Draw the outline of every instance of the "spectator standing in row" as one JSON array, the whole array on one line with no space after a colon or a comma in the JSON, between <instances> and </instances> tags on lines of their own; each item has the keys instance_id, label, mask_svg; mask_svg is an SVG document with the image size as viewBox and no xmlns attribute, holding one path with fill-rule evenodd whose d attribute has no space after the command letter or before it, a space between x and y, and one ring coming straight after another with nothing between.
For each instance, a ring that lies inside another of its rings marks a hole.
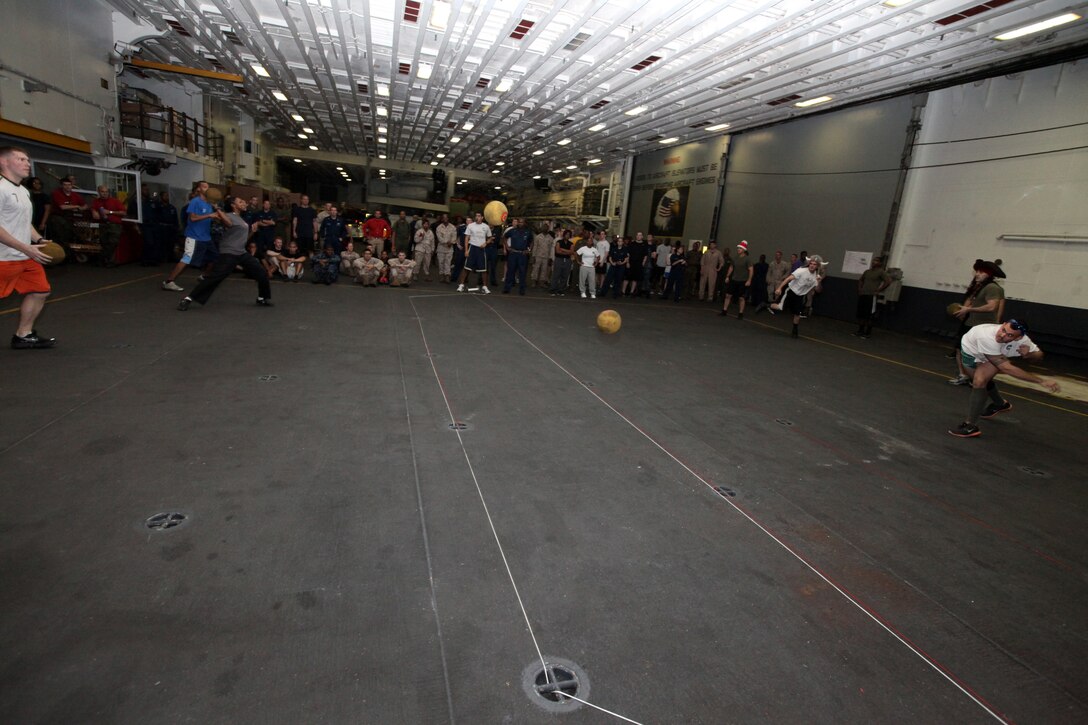
<instances>
[{"instance_id":1,"label":"spectator standing in row","mask_svg":"<svg viewBox=\"0 0 1088 725\"><path fill-rule=\"evenodd\" d=\"M363 227L364 234L367 241L372 247L375 257L378 257L383 250L387 250L388 241L391 237L392 231L388 221L384 218L381 210L377 209L371 217L364 222Z\"/></svg>"},{"instance_id":2,"label":"spectator standing in row","mask_svg":"<svg viewBox=\"0 0 1088 725\"><path fill-rule=\"evenodd\" d=\"M402 210L392 225L392 235L394 246L394 252L398 253L402 251L405 252L406 256L410 254L413 230L411 221L407 218L406 212Z\"/></svg>"},{"instance_id":3,"label":"spectator standing in row","mask_svg":"<svg viewBox=\"0 0 1088 725\"><path fill-rule=\"evenodd\" d=\"M685 292L688 297L693 297L697 296L700 279L700 270L703 251L702 243L698 241L694 241L686 254L686 262L685 269L691 271L685 275L686 288Z\"/></svg>"},{"instance_id":4,"label":"spectator standing in row","mask_svg":"<svg viewBox=\"0 0 1088 725\"><path fill-rule=\"evenodd\" d=\"M271 200L264 200L259 209L254 209L249 218L254 240L257 245L257 256L260 260L271 246L276 235L277 217L276 213L272 208Z\"/></svg>"},{"instance_id":5,"label":"spectator standing in row","mask_svg":"<svg viewBox=\"0 0 1088 725\"><path fill-rule=\"evenodd\" d=\"M717 247L716 241L711 240L700 260L699 270L698 301L713 301L715 297L717 277L724 263L724 259Z\"/></svg>"},{"instance_id":6,"label":"spectator standing in row","mask_svg":"<svg viewBox=\"0 0 1088 725\"><path fill-rule=\"evenodd\" d=\"M52 201L50 195L45 192L43 183L40 178L35 176L26 180L24 184L29 189L32 203L32 225L39 234L45 234L52 207Z\"/></svg>"},{"instance_id":7,"label":"spectator standing in row","mask_svg":"<svg viewBox=\"0 0 1088 725\"><path fill-rule=\"evenodd\" d=\"M578 286L582 300L589 297L596 300L596 288L595 281L600 278L596 271L599 267L598 263L600 252L595 244L586 244L576 249L576 255L579 260L579 269Z\"/></svg>"},{"instance_id":8,"label":"spectator standing in row","mask_svg":"<svg viewBox=\"0 0 1088 725\"><path fill-rule=\"evenodd\" d=\"M748 256L748 244L746 240L742 240L737 246L737 258L731 262L727 273L728 281L723 306L720 315L725 316L734 296L738 298L738 319L743 319L746 303L746 298L750 289L754 272L751 261Z\"/></svg>"},{"instance_id":9,"label":"spectator standing in row","mask_svg":"<svg viewBox=\"0 0 1088 725\"><path fill-rule=\"evenodd\" d=\"M429 220L423 219L414 234L414 250L413 255L416 265L414 273L417 280L420 275L424 275L427 282L432 281L431 272L432 259L434 254L436 241L435 233L431 228Z\"/></svg>"},{"instance_id":10,"label":"spectator standing in row","mask_svg":"<svg viewBox=\"0 0 1088 725\"><path fill-rule=\"evenodd\" d=\"M618 236L615 246L610 249L608 257L608 267L605 277L605 282L599 291L602 298L606 296L611 291L614 299L620 297L629 264L629 252L626 245L626 239Z\"/></svg>"},{"instance_id":11,"label":"spectator standing in row","mask_svg":"<svg viewBox=\"0 0 1088 725\"><path fill-rule=\"evenodd\" d=\"M858 279L858 290L857 317L859 328L853 335L867 340L871 334L876 311L877 296L885 290L893 280L883 268L881 257L873 257L870 269L866 270Z\"/></svg>"},{"instance_id":12,"label":"spectator standing in row","mask_svg":"<svg viewBox=\"0 0 1088 725\"><path fill-rule=\"evenodd\" d=\"M121 201L111 194L109 188L101 184L97 189L97 196L91 203L91 215L99 224L99 238L102 249L101 258L101 263L105 266L109 267L114 265L116 261L115 257L121 234L122 221L126 214L125 206Z\"/></svg>"},{"instance_id":13,"label":"spectator standing in row","mask_svg":"<svg viewBox=\"0 0 1088 725\"><path fill-rule=\"evenodd\" d=\"M668 266L667 279L662 295L663 300L668 299L671 291L675 302L681 301L685 278L685 269L687 262L685 253L682 243L677 243L668 256Z\"/></svg>"},{"instance_id":14,"label":"spectator standing in row","mask_svg":"<svg viewBox=\"0 0 1088 725\"><path fill-rule=\"evenodd\" d=\"M524 219L516 217L513 221L513 226L504 233L503 239L507 261L503 289L503 294L508 294L517 279L519 286L519 295L525 295L527 283L528 259L532 252L533 241L531 231L525 226Z\"/></svg>"},{"instance_id":15,"label":"spectator standing in row","mask_svg":"<svg viewBox=\"0 0 1088 725\"><path fill-rule=\"evenodd\" d=\"M544 226L534 237L531 256L532 264L531 280L534 286L546 287L550 279L550 269L555 253L555 239L550 227Z\"/></svg>"},{"instance_id":16,"label":"spectator standing in row","mask_svg":"<svg viewBox=\"0 0 1088 725\"><path fill-rule=\"evenodd\" d=\"M574 253L574 246L571 231L567 229L562 231L562 235L556 241L554 246L555 252L552 279L550 290L551 296L563 296L567 287L571 269L571 264Z\"/></svg>"},{"instance_id":17,"label":"spectator standing in row","mask_svg":"<svg viewBox=\"0 0 1088 725\"><path fill-rule=\"evenodd\" d=\"M791 263L784 259L782 252L779 250L775 252L773 261L768 264L767 293L770 301L775 301L775 291L786 277L791 273Z\"/></svg>"},{"instance_id":18,"label":"spectator standing in row","mask_svg":"<svg viewBox=\"0 0 1088 725\"><path fill-rule=\"evenodd\" d=\"M608 261L610 253L614 245L619 243L610 244L604 231L599 231L595 236L593 244L597 252L596 260L596 289L603 289L608 268ZM578 272L581 274L581 267Z\"/></svg>"},{"instance_id":19,"label":"spectator standing in row","mask_svg":"<svg viewBox=\"0 0 1088 725\"><path fill-rule=\"evenodd\" d=\"M665 275L665 271L670 265L670 257L673 251L672 247L664 241L663 241L655 247L655 267L652 280L655 290L660 290L664 295ZM652 234L648 239L648 243L652 246L653 242Z\"/></svg>"},{"instance_id":20,"label":"spectator standing in row","mask_svg":"<svg viewBox=\"0 0 1088 725\"><path fill-rule=\"evenodd\" d=\"M457 243L457 231L455 226L451 223L447 214L442 214L439 222L434 231L437 247L436 251L440 281L448 284L451 280L451 265L455 247Z\"/></svg>"},{"instance_id":21,"label":"spectator standing in row","mask_svg":"<svg viewBox=\"0 0 1088 725\"><path fill-rule=\"evenodd\" d=\"M627 296L637 296L643 276L643 269L647 253L647 245L643 233L639 232L627 245L629 252L629 264L624 283L623 293Z\"/></svg>"},{"instance_id":22,"label":"spectator standing in row","mask_svg":"<svg viewBox=\"0 0 1088 725\"><path fill-rule=\"evenodd\" d=\"M750 288L751 302L757 312L767 307L768 301L767 276L768 275L769 265L766 261L766 256L761 254L758 260L753 266L753 271L752 284Z\"/></svg>"},{"instance_id":23,"label":"spectator standing in row","mask_svg":"<svg viewBox=\"0 0 1088 725\"><path fill-rule=\"evenodd\" d=\"M331 246L338 256L342 248L343 241L348 235L347 227L344 219L340 216L338 207L330 204L328 208L328 214L319 224L319 243L322 247Z\"/></svg>"},{"instance_id":24,"label":"spectator standing in row","mask_svg":"<svg viewBox=\"0 0 1088 725\"><path fill-rule=\"evenodd\" d=\"M309 195L301 194L299 204L292 209L291 218L291 241L296 241L301 249L311 249L315 246L316 223L316 212L310 205Z\"/></svg>"}]
</instances>

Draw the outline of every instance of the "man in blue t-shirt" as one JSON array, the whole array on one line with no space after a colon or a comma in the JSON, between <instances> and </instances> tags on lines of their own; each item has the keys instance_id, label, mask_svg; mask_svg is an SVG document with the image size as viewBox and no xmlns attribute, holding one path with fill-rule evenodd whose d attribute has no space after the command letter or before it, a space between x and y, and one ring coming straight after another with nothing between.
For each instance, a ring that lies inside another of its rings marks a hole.
<instances>
[{"instance_id":1,"label":"man in blue t-shirt","mask_svg":"<svg viewBox=\"0 0 1088 725\"><path fill-rule=\"evenodd\" d=\"M201 180L194 184L193 195L183 214L186 223L183 255L173 270L162 284L162 289L168 291L184 291L175 281L187 266L201 267L210 265L216 256L212 244L211 221L215 214L215 209L207 200L206 195L209 188L208 182Z\"/></svg>"},{"instance_id":2,"label":"man in blue t-shirt","mask_svg":"<svg viewBox=\"0 0 1088 725\"><path fill-rule=\"evenodd\" d=\"M531 232L524 224L524 219L517 218L513 221L513 226L504 233L503 238L507 261L503 290L503 294L509 293L515 282L516 277L519 281L519 294L525 295L529 255L531 254L533 237Z\"/></svg>"}]
</instances>

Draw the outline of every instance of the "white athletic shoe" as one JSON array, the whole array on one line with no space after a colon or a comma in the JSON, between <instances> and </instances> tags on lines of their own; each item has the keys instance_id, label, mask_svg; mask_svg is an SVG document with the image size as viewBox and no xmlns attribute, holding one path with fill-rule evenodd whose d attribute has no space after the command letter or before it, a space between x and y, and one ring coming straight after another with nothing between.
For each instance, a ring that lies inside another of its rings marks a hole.
<instances>
[{"instance_id":1,"label":"white athletic shoe","mask_svg":"<svg viewBox=\"0 0 1088 725\"><path fill-rule=\"evenodd\" d=\"M595 294L591 294L590 297L595 300L596 299L596 295Z\"/></svg>"},{"instance_id":2,"label":"white athletic shoe","mask_svg":"<svg viewBox=\"0 0 1088 725\"><path fill-rule=\"evenodd\" d=\"M465 292L465 285L463 284L459 284L456 290L458 292Z\"/></svg>"},{"instance_id":3,"label":"white athletic shoe","mask_svg":"<svg viewBox=\"0 0 1088 725\"><path fill-rule=\"evenodd\" d=\"M490 294L490 291L487 286L483 286L479 289L481 290L483 294Z\"/></svg>"},{"instance_id":4,"label":"white athletic shoe","mask_svg":"<svg viewBox=\"0 0 1088 725\"><path fill-rule=\"evenodd\" d=\"M586 299L587 297L586 293L582 291L581 296L582 299Z\"/></svg>"},{"instance_id":5,"label":"white athletic shoe","mask_svg":"<svg viewBox=\"0 0 1088 725\"><path fill-rule=\"evenodd\" d=\"M178 292L185 290L173 281L164 281L162 284L162 289L168 291L173 291Z\"/></svg>"}]
</instances>

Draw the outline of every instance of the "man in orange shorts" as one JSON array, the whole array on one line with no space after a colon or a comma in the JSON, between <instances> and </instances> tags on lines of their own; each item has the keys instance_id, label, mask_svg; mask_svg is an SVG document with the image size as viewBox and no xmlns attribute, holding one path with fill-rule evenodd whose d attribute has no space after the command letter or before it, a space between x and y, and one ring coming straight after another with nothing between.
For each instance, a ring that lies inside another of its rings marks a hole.
<instances>
[{"instance_id":1,"label":"man in orange shorts","mask_svg":"<svg viewBox=\"0 0 1088 725\"><path fill-rule=\"evenodd\" d=\"M0 150L0 298L5 298L15 292L23 295L18 324L10 345L15 349L37 349L54 347L56 339L40 337L34 329L34 324L42 309L51 290L42 265L51 261L50 257L33 244L45 241L31 224L32 204L28 190L20 184L30 173L30 161L26 151L18 147L2 146Z\"/></svg>"}]
</instances>

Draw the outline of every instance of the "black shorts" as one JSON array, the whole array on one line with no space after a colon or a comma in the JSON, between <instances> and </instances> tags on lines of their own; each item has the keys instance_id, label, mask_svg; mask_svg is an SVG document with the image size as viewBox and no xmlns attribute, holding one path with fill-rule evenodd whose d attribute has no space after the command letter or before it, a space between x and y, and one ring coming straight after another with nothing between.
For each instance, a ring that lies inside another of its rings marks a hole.
<instances>
[{"instance_id":1,"label":"black shorts","mask_svg":"<svg viewBox=\"0 0 1088 725\"><path fill-rule=\"evenodd\" d=\"M876 299L875 295L859 295L857 305L857 309L856 313L859 320L868 319L872 317L875 313L875 307Z\"/></svg>"},{"instance_id":2,"label":"black shorts","mask_svg":"<svg viewBox=\"0 0 1088 725\"><path fill-rule=\"evenodd\" d=\"M799 315L803 313L806 302L806 296L799 296L791 290L787 288L784 294L781 304L782 309L789 312L794 315Z\"/></svg>"},{"instance_id":3,"label":"black shorts","mask_svg":"<svg viewBox=\"0 0 1088 725\"><path fill-rule=\"evenodd\" d=\"M727 294L734 297L742 298L746 296L747 293L746 280L728 280Z\"/></svg>"},{"instance_id":4,"label":"black shorts","mask_svg":"<svg viewBox=\"0 0 1088 725\"><path fill-rule=\"evenodd\" d=\"M482 272L487 272L487 264L486 255L483 247L479 247L470 245L467 259L464 266L468 271Z\"/></svg>"}]
</instances>

